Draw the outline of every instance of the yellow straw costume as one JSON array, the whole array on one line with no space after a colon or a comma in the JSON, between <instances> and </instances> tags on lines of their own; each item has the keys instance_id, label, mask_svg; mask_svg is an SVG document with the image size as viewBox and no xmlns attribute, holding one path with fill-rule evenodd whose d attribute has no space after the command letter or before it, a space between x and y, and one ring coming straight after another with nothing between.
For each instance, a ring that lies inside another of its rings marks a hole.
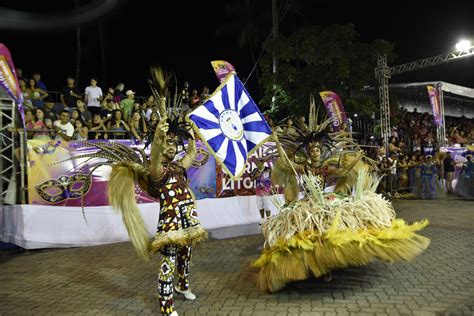
<instances>
[{"instance_id":1,"label":"yellow straw costume","mask_svg":"<svg viewBox=\"0 0 474 316\"><path fill-rule=\"evenodd\" d=\"M304 185L309 193L307 197L284 206L280 206L279 216L271 217L263 226L263 233L265 237L265 245L261 257L253 263L254 267L260 268L258 283L261 290L271 292L281 289L286 283L306 279L312 275L318 277L338 268L365 265L375 259L391 263L397 261L410 261L429 246L430 240L416 233L428 224L427 220L409 225L400 219L396 219L391 203L375 192L378 183L364 171L360 171L357 185L352 190L351 195L332 193L323 193L317 178L313 176L303 176Z\"/></svg>"}]
</instances>

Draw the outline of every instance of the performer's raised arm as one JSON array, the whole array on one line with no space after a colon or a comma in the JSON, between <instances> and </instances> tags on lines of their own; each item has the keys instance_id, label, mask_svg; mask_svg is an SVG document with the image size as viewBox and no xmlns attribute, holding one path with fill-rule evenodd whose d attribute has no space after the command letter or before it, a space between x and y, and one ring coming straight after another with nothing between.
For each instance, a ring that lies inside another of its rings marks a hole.
<instances>
[{"instance_id":1,"label":"performer's raised arm","mask_svg":"<svg viewBox=\"0 0 474 316\"><path fill-rule=\"evenodd\" d=\"M166 134L169 128L169 124L167 123L166 119L162 119L158 124L155 131L151 153L150 173L153 178L160 178L162 170L162 160L166 139Z\"/></svg>"},{"instance_id":2,"label":"performer's raised arm","mask_svg":"<svg viewBox=\"0 0 474 316\"><path fill-rule=\"evenodd\" d=\"M188 148L187 153L181 160L179 164L184 168L186 169L190 168L195 159L196 159L197 155L196 143L194 135L193 130L191 127L188 131L191 137L187 139L188 144ZM186 120L191 124L193 123L186 117Z\"/></svg>"}]
</instances>

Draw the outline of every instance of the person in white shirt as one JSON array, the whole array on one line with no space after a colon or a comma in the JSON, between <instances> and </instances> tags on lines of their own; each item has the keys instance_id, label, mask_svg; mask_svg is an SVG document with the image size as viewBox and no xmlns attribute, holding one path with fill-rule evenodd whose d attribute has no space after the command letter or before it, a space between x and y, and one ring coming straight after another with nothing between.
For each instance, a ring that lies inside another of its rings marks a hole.
<instances>
[{"instance_id":1,"label":"person in white shirt","mask_svg":"<svg viewBox=\"0 0 474 316\"><path fill-rule=\"evenodd\" d=\"M59 140L66 141L70 141L74 133L74 127L70 122L69 120L70 116L69 112L67 110L63 110L60 114L60 120L55 121L54 124L54 128L57 132L55 140Z\"/></svg>"},{"instance_id":2,"label":"person in white shirt","mask_svg":"<svg viewBox=\"0 0 474 316\"><path fill-rule=\"evenodd\" d=\"M85 102L87 106L87 108L92 115L96 114L100 114L101 108L101 102L103 95L101 88L97 86L97 81L94 77L91 80L91 85L85 88Z\"/></svg>"}]
</instances>

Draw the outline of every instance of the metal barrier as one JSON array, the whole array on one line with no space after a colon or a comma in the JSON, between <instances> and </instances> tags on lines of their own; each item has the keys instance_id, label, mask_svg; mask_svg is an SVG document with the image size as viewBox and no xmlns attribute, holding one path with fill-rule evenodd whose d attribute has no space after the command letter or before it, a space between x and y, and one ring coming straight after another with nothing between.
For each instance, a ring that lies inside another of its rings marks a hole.
<instances>
[{"instance_id":1,"label":"metal barrier","mask_svg":"<svg viewBox=\"0 0 474 316\"><path fill-rule=\"evenodd\" d=\"M48 98L50 98L53 102L58 103L62 103L60 97L62 93L61 91L46 91L48 94ZM148 97L146 96L134 96L135 102L142 104L145 102ZM81 96L84 101L85 94L84 93L80 93Z\"/></svg>"}]
</instances>

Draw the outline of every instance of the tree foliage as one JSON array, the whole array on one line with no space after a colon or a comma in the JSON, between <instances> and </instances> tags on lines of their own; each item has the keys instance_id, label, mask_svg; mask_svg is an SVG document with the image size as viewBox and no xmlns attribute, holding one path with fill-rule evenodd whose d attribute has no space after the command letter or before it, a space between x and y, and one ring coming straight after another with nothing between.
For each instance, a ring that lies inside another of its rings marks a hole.
<instances>
[{"instance_id":1,"label":"tree foliage","mask_svg":"<svg viewBox=\"0 0 474 316\"><path fill-rule=\"evenodd\" d=\"M268 43L265 53L260 63L262 74L260 82L264 90L264 95L260 102L269 112L278 117L283 117L290 114L303 115L307 114L309 105L309 95L313 93L318 101L319 91L331 90L337 93L343 101L347 112L370 113L377 110L378 102L373 96L359 93L364 87L376 85L374 70L377 64L377 54L387 54L390 61L393 57L393 44L380 39L370 43L364 43L358 40L358 36L352 24L347 25L317 26L304 27L287 36L283 36ZM272 53L278 59L277 74L272 74ZM275 91L275 107L270 108Z\"/></svg>"}]
</instances>

